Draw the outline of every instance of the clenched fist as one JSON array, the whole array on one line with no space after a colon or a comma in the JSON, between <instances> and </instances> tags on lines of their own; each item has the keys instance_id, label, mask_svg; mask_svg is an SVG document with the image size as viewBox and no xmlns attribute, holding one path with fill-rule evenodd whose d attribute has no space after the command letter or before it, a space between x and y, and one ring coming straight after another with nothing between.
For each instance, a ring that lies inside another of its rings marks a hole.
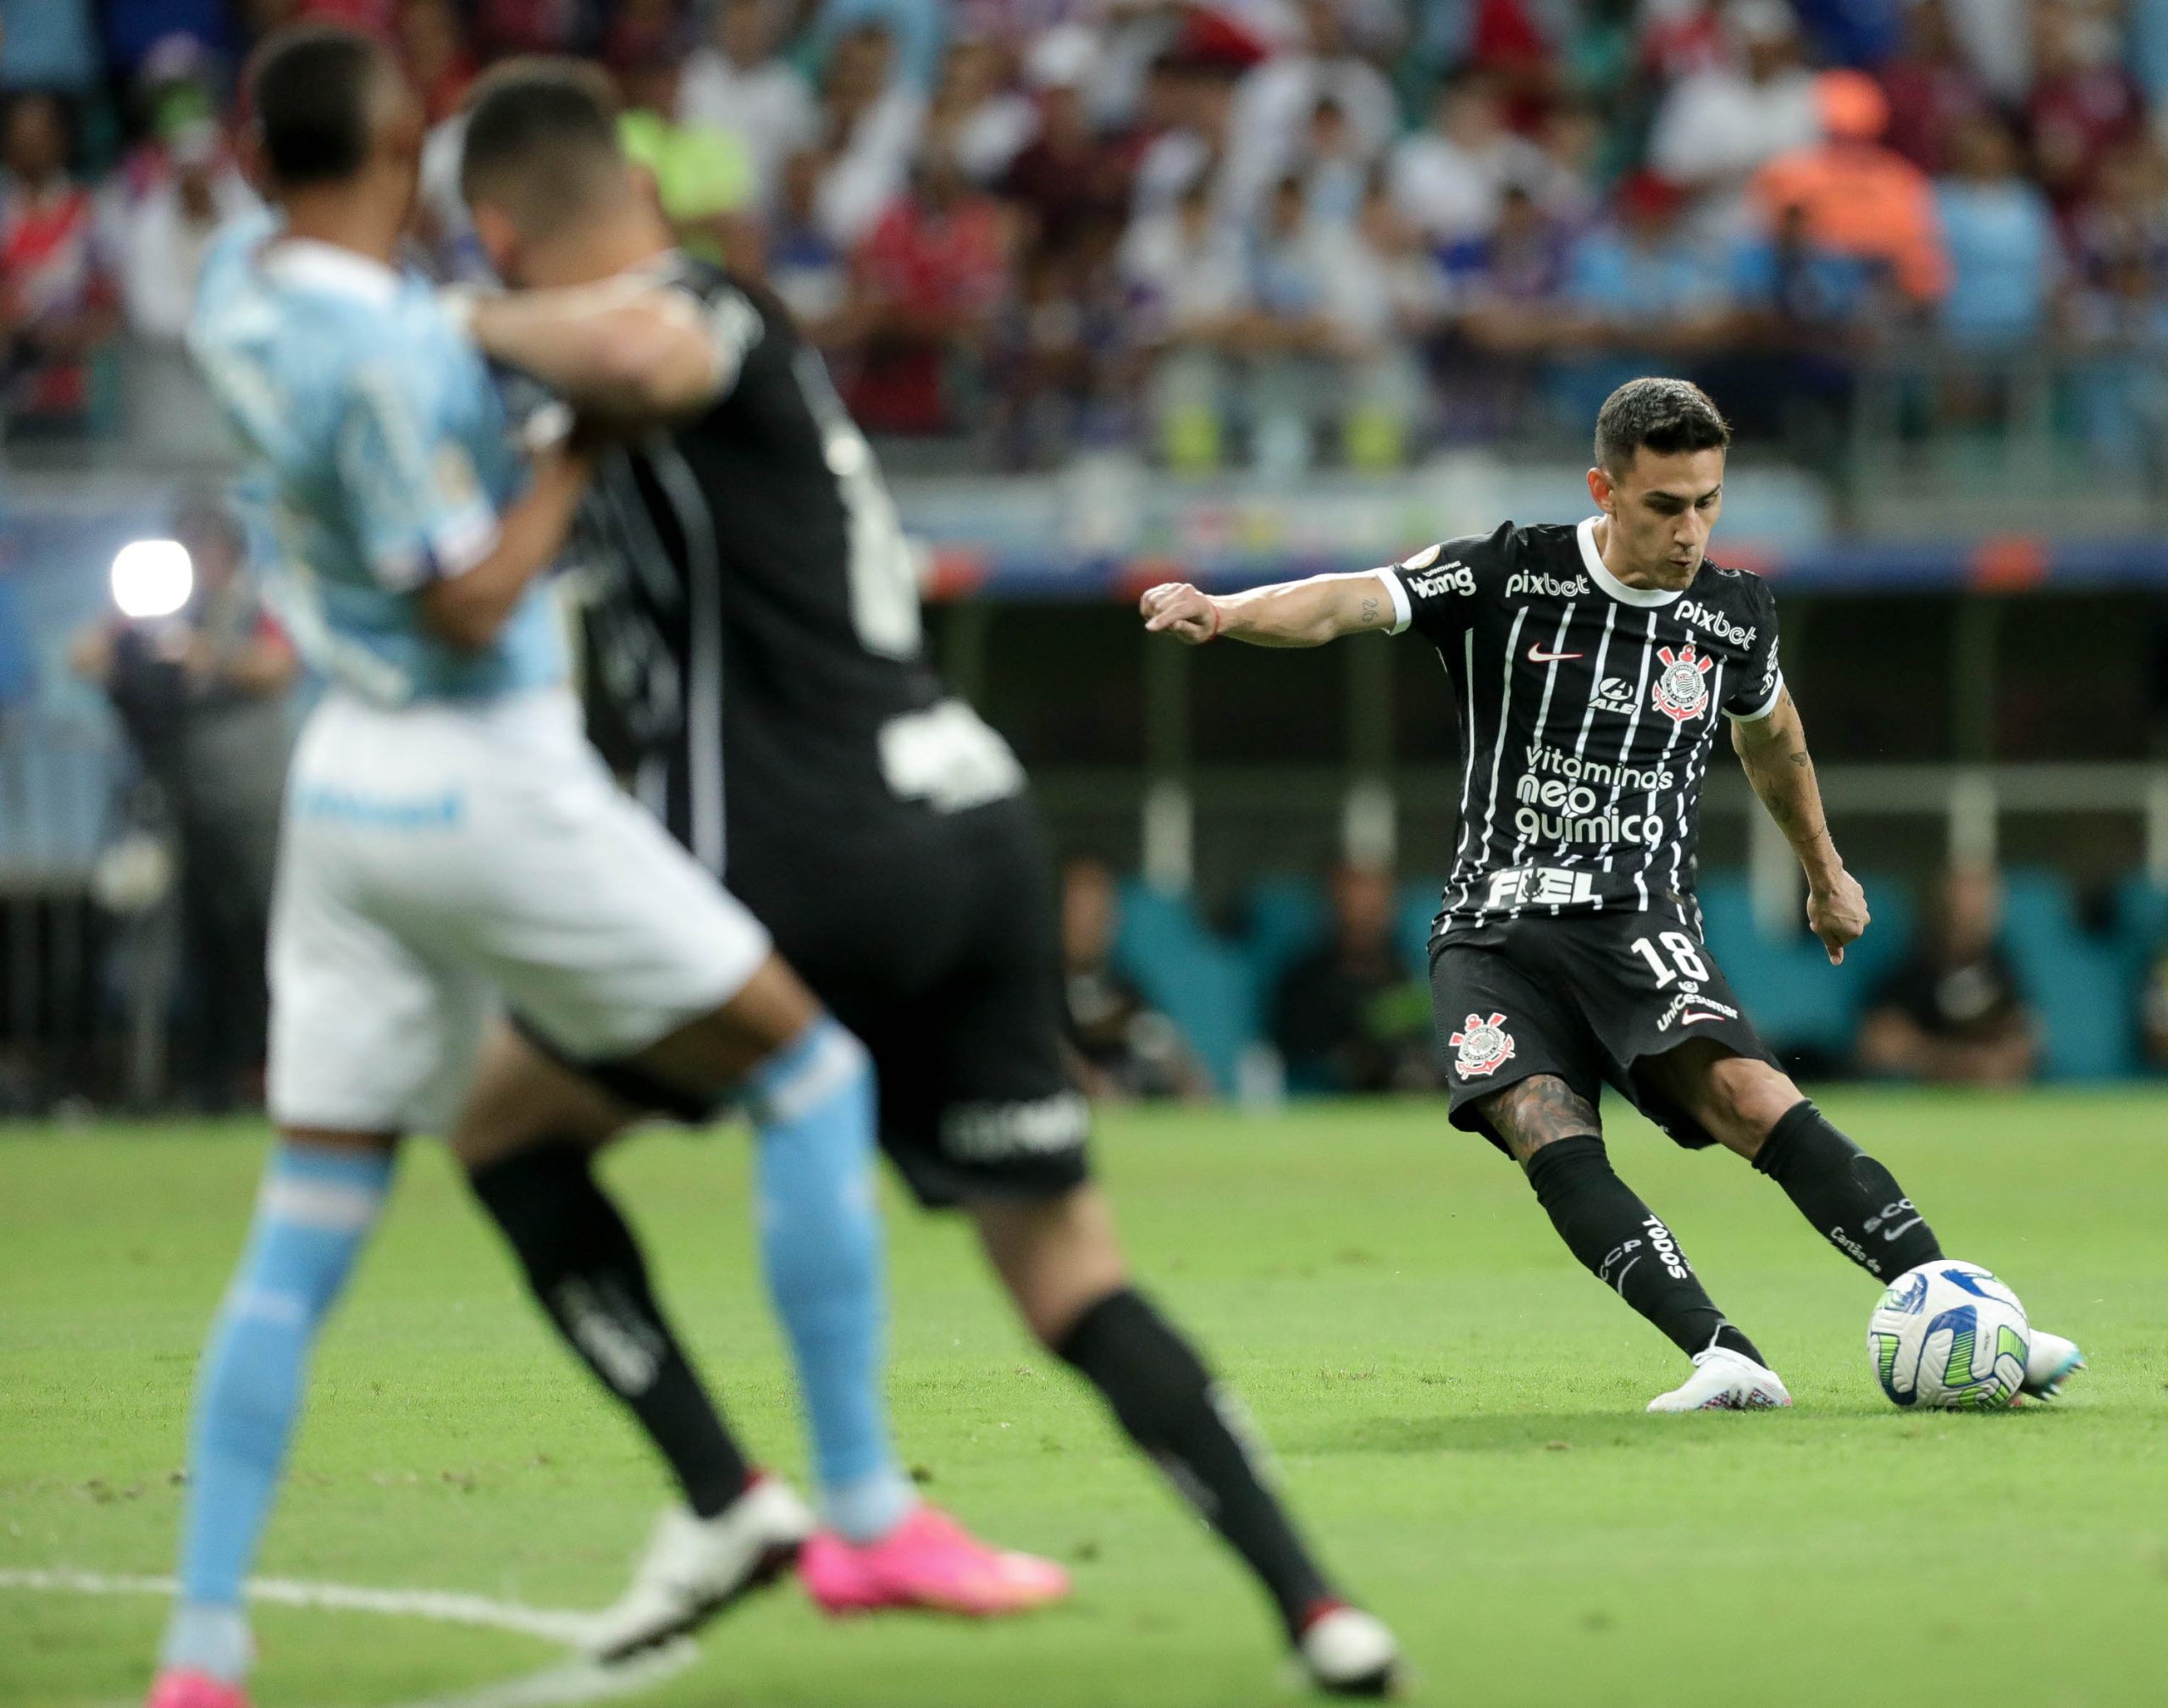
<instances>
[{"instance_id":1,"label":"clenched fist","mask_svg":"<svg viewBox=\"0 0 2168 1708\"><path fill-rule=\"evenodd\" d=\"M1222 617L1217 600L1188 583L1162 583L1144 593L1139 604L1148 633L1170 633L1186 644L1197 645L1211 640L1221 631Z\"/></svg>"},{"instance_id":2,"label":"clenched fist","mask_svg":"<svg viewBox=\"0 0 2168 1708\"><path fill-rule=\"evenodd\" d=\"M1871 920L1863 889L1849 873L1841 870L1811 886L1806 909L1810 930L1822 942L1831 965L1842 964L1845 948L1862 937Z\"/></svg>"}]
</instances>

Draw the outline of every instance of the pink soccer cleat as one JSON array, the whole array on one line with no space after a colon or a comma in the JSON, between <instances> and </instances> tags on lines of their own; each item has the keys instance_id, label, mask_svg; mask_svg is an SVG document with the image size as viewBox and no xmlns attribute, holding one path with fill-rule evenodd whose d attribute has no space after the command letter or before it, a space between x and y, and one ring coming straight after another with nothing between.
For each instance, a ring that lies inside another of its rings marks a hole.
<instances>
[{"instance_id":1,"label":"pink soccer cleat","mask_svg":"<svg viewBox=\"0 0 2168 1708\"><path fill-rule=\"evenodd\" d=\"M147 1708L251 1708L246 1693L240 1685L229 1683L197 1671L174 1668L163 1672L156 1678L147 1702Z\"/></svg>"},{"instance_id":2,"label":"pink soccer cleat","mask_svg":"<svg viewBox=\"0 0 2168 1708\"><path fill-rule=\"evenodd\" d=\"M989 1546L970 1535L952 1517L922 1504L888 1534L870 1544L855 1545L826 1529L807 1541L799 1561L800 1576L815 1603L832 1617L886 1609L916 1608L975 1617L996 1617L1029 1611L1063 1599L1070 1589L1068 1574L1053 1562Z\"/></svg>"}]
</instances>

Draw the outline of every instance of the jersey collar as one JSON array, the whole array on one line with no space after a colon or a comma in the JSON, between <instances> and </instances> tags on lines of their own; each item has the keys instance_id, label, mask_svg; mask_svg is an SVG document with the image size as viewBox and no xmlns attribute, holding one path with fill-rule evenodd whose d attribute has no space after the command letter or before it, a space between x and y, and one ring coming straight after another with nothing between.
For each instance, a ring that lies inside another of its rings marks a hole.
<instances>
[{"instance_id":1,"label":"jersey collar","mask_svg":"<svg viewBox=\"0 0 2168 1708\"><path fill-rule=\"evenodd\" d=\"M1584 567L1596 586L1614 600L1630 605L1646 608L1664 606L1675 601L1685 589L1645 589L1630 586L1618 578L1604 564L1593 537L1599 518L1592 517L1583 520L1577 527L1577 537Z\"/></svg>"},{"instance_id":2,"label":"jersey collar","mask_svg":"<svg viewBox=\"0 0 2168 1708\"><path fill-rule=\"evenodd\" d=\"M401 285L401 275L390 267L353 251L308 238L279 237L273 240L262 257L261 267L279 283L358 297L380 307L395 301Z\"/></svg>"}]
</instances>

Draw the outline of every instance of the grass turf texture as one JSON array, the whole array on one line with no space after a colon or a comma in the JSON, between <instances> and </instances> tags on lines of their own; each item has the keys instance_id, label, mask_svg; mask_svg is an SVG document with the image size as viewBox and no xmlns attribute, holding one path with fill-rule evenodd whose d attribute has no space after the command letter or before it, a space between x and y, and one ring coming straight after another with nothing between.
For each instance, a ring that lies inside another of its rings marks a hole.
<instances>
[{"instance_id":1,"label":"grass turf texture","mask_svg":"<svg viewBox=\"0 0 2168 1708\"><path fill-rule=\"evenodd\" d=\"M1842 1093L1830 1114L1893 1165L1950 1246L2011 1280L2039 1322L2080 1338L2094 1365L2067 1405L1983 1417L1899 1413L1872 1386L1862 1340L1876 1289L1735 1158L1683 1153L1614 1108L1613 1153L1795 1393L1791 1413L1648 1418L1640 1407L1684 1368L1672 1350L1569 1261L1516 1172L1428 1105L1312 1107L1276 1120L1168 1110L1109 1115L1100 1152L1140 1273L1210 1347L1277 1445L1295 1501L1352 1587L1403 1633L1426 1700L1491 1705L1888 1702L1961 1692L2049 1705L2157 1702L2160 1633L2168 1628L2168 1124L2157 1096L1931 1097ZM989 1534L1071 1564L1075 1602L1033 1621L982 1628L916 1618L826 1626L788 1589L712 1627L699 1664L640 1700L658 1705L1228 1705L1275 1700L1277 1640L1251 1587L1131 1453L1069 1372L1022 1337L955 1223L893 1214L896 1420L932 1493ZM472 1590L545 1606L596 1606L616 1592L665 1490L640 1445L547 1337L438 1150L412 1147L390 1214L319 1353L312 1401L262 1569L340 1584ZM260 1130L104 1129L0 1140L0 1566L163 1573L173 1556L184 1413L196 1346L236 1251L263 1144ZM742 1144L660 1135L622 1149L611 1171L655 1248L666 1297L757 1451L795 1472L803 1457L778 1343L757 1300ZM259 1614L263 1708L401 1703L540 1668L552 1654L525 1639L374 1616L268 1608ZM0 1704L65 1708L140 1700L160 1605L0 1589Z\"/></svg>"}]
</instances>

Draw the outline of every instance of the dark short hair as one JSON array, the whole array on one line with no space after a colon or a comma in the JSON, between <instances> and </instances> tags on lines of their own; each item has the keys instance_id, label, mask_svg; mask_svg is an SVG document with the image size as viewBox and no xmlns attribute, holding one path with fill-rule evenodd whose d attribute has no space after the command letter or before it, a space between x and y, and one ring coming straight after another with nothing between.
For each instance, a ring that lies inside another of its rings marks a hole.
<instances>
[{"instance_id":1,"label":"dark short hair","mask_svg":"<svg viewBox=\"0 0 2168 1708\"><path fill-rule=\"evenodd\" d=\"M247 93L270 177L281 190L341 182L354 178L368 159L373 116L370 109L381 79L390 74L392 62L385 50L363 32L337 25L307 24L284 28L268 36L252 59L247 76Z\"/></svg>"},{"instance_id":2,"label":"dark short hair","mask_svg":"<svg viewBox=\"0 0 2168 1708\"><path fill-rule=\"evenodd\" d=\"M1594 445L1596 464L1614 473L1626 470L1642 447L1661 456L1728 448L1732 432L1714 403L1701 388L1686 380L1670 378L1641 378L1629 382L1612 392L1598 411Z\"/></svg>"},{"instance_id":3,"label":"dark short hair","mask_svg":"<svg viewBox=\"0 0 2168 1708\"><path fill-rule=\"evenodd\" d=\"M483 200L501 203L524 228L547 228L581 206L597 180L597 169L622 163L615 102L606 75L588 63L566 58L530 57L509 60L484 75L468 101L461 173L462 192L470 202Z\"/></svg>"}]
</instances>

